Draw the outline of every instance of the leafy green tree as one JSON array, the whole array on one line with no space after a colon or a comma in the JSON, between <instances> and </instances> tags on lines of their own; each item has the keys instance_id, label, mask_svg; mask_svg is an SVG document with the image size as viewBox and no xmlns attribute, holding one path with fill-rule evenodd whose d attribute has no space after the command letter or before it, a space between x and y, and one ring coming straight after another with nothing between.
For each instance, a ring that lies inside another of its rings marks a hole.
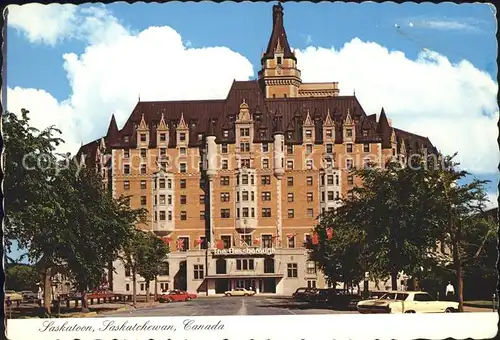
<instances>
[{"instance_id":1,"label":"leafy green tree","mask_svg":"<svg viewBox=\"0 0 500 340\"><path fill-rule=\"evenodd\" d=\"M438 210L436 216L442 232L441 240L450 251L456 276L459 310L463 312L463 294L464 264L471 255L464 246L466 242L467 229L478 225L472 221L485 210L487 199L485 185L488 181L473 179L469 183L460 185L459 182L471 175L466 171L459 169L459 163L454 160L455 155L443 157L441 166L431 173L430 181L434 187L437 198L435 204Z\"/></svg>"},{"instance_id":2,"label":"leafy green tree","mask_svg":"<svg viewBox=\"0 0 500 340\"><path fill-rule=\"evenodd\" d=\"M146 291L146 302L149 302L150 294L150 282L157 279L157 277L160 273L160 266L159 266L168 254L169 249L162 240L152 233L140 233L140 244L141 246L136 249L137 267L137 273L145 279Z\"/></svg>"},{"instance_id":3,"label":"leafy green tree","mask_svg":"<svg viewBox=\"0 0 500 340\"><path fill-rule=\"evenodd\" d=\"M23 291L24 290L36 291L39 278L35 267L31 265L25 264L14 264L7 266L5 274L5 285L7 290Z\"/></svg>"}]
</instances>

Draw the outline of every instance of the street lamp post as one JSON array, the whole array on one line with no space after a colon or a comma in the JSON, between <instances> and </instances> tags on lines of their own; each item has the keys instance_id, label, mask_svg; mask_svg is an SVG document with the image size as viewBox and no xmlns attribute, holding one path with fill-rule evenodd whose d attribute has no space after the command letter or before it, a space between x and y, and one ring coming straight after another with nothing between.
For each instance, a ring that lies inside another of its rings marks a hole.
<instances>
[{"instance_id":1,"label":"street lamp post","mask_svg":"<svg viewBox=\"0 0 500 340\"><path fill-rule=\"evenodd\" d=\"M206 296L210 295L208 293L208 256L209 241L208 243L206 236L205 238L205 274Z\"/></svg>"}]
</instances>

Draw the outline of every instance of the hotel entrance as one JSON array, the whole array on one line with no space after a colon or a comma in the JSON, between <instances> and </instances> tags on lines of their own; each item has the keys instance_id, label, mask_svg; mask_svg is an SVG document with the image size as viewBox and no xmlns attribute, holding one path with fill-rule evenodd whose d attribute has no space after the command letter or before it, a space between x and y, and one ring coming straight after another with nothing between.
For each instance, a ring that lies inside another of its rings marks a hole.
<instances>
[{"instance_id":1,"label":"hotel entrance","mask_svg":"<svg viewBox=\"0 0 500 340\"><path fill-rule=\"evenodd\" d=\"M234 288L244 288L248 290L256 290L256 280L252 279L236 279L238 280L233 280Z\"/></svg>"}]
</instances>

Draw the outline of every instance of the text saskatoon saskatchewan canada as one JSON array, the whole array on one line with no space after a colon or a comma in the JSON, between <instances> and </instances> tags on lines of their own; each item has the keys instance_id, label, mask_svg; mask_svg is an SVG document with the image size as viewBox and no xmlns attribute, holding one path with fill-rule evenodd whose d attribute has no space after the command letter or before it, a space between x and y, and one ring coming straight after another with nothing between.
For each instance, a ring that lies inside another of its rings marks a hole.
<instances>
[{"instance_id":1,"label":"text saskatoon saskatchewan canada","mask_svg":"<svg viewBox=\"0 0 500 340\"><path fill-rule=\"evenodd\" d=\"M90 326L85 324L83 320L67 321L61 321L53 320L45 321L39 329L40 333L55 332L86 332L90 333L98 331L99 332L139 332L143 331L148 332L175 332L179 329L183 329L185 331L219 331L224 330L224 326L220 320L212 324L203 324L192 319L185 319L181 322L177 324L155 323L149 321L149 320L138 322L128 320L122 321L109 320L105 319L99 327Z\"/></svg>"}]
</instances>

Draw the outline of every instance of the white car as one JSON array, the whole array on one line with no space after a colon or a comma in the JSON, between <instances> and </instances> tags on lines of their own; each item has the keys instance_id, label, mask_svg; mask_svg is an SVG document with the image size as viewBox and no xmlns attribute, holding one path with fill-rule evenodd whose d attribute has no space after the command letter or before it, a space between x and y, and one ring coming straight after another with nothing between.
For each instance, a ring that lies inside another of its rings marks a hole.
<instances>
[{"instance_id":1,"label":"white car","mask_svg":"<svg viewBox=\"0 0 500 340\"><path fill-rule=\"evenodd\" d=\"M458 302L448 301L438 301L429 294L421 291L391 291L393 292L388 292L379 298L375 299L360 301L357 305L358 312L363 314L374 313L438 313L442 312L449 313L458 311Z\"/></svg>"},{"instance_id":2,"label":"white car","mask_svg":"<svg viewBox=\"0 0 500 340\"><path fill-rule=\"evenodd\" d=\"M256 294L256 292L252 290L248 290L244 288L236 288L230 291L227 291L223 294L226 296L252 296Z\"/></svg>"}]
</instances>

